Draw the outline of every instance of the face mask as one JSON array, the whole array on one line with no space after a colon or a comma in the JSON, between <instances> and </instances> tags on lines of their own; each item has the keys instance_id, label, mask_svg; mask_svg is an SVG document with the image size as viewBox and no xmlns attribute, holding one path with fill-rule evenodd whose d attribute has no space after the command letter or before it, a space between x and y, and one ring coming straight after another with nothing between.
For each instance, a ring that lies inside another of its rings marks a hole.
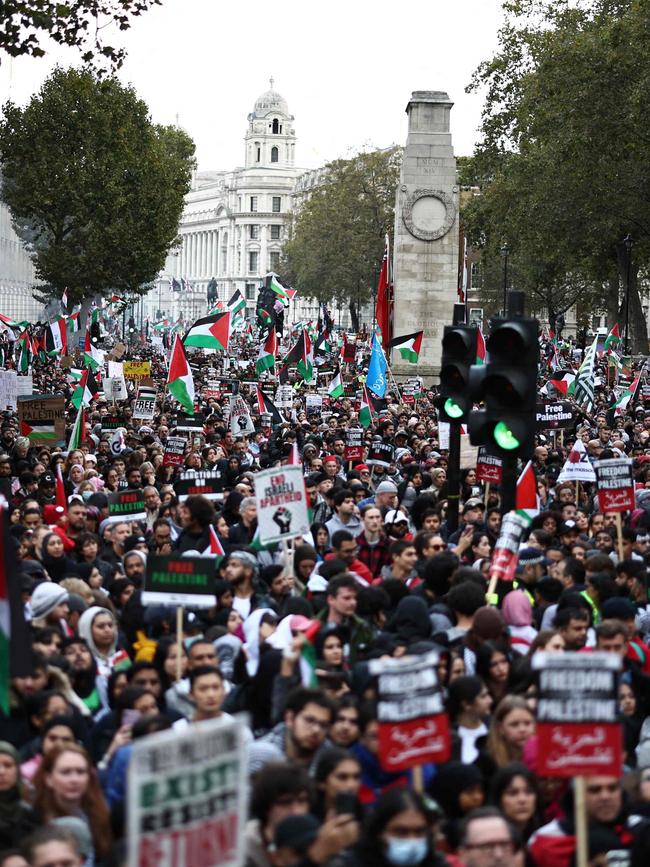
<instances>
[{"instance_id":1,"label":"face mask","mask_svg":"<svg viewBox=\"0 0 650 867\"><path fill-rule=\"evenodd\" d=\"M93 492L88 490L87 490L82 493L83 501L87 501L93 496Z\"/></svg>"},{"instance_id":2,"label":"face mask","mask_svg":"<svg viewBox=\"0 0 650 867\"><path fill-rule=\"evenodd\" d=\"M420 863L425 857L428 851L428 842L427 838L421 838L401 839L388 837L385 855L388 861L395 867L411 867Z\"/></svg>"}]
</instances>

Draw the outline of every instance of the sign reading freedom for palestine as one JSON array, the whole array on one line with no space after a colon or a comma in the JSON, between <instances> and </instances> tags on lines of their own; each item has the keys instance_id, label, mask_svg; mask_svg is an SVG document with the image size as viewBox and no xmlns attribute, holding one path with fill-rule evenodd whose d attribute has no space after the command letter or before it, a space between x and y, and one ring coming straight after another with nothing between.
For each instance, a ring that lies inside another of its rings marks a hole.
<instances>
[{"instance_id":1,"label":"sign reading freedom for palestine","mask_svg":"<svg viewBox=\"0 0 650 867\"><path fill-rule=\"evenodd\" d=\"M216 560L212 557L168 555L158 555L150 554L147 559L145 580L142 595L143 605L152 604L174 606L185 605L196 607L211 607L215 605Z\"/></svg>"}]
</instances>

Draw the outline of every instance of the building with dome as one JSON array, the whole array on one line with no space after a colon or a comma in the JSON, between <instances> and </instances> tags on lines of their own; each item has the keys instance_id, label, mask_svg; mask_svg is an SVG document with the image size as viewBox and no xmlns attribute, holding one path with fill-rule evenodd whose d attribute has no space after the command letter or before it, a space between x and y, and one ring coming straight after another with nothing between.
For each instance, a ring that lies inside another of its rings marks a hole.
<instances>
[{"instance_id":1,"label":"building with dome","mask_svg":"<svg viewBox=\"0 0 650 867\"><path fill-rule=\"evenodd\" d=\"M249 308L254 310L258 287L268 272L278 270L281 251L287 228L287 218L300 177L308 173L295 165L296 137L293 118L286 101L274 88L272 78L269 89L258 97L250 114L244 140L244 166L228 171L197 171L194 176L179 230L181 245L170 251L155 288L147 297L144 312L153 321L162 315L175 320L181 315L187 320L202 315L219 300L227 301L238 288L246 299Z\"/></svg>"}]
</instances>

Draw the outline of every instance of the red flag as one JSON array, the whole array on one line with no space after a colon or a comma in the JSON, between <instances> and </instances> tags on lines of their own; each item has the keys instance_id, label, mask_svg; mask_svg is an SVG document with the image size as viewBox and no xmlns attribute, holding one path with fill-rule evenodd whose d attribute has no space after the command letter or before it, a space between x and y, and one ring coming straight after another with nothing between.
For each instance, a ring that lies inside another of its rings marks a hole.
<instances>
[{"instance_id":1,"label":"red flag","mask_svg":"<svg viewBox=\"0 0 650 867\"><path fill-rule=\"evenodd\" d=\"M391 336L390 293L389 260L389 244L388 235L386 237L385 249L378 281L375 317L376 321L381 337L382 344L385 346L390 342Z\"/></svg>"},{"instance_id":2,"label":"red flag","mask_svg":"<svg viewBox=\"0 0 650 867\"><path fill-rule=\"evenodd\" d=\"M56 466L55 497L56 506L63 508L64 512L67 511L67 501L63 478L62 479L61 463L59 462Z\"/></svg>"},{"instance_id":3,"label":"red flag","mask_svg":"<svg viewBox=\"0 0 650 867\"><path fill-rule=\"evenodd\" d=\"M217 556L225 556L225 552L222 546L214 526L210 524L210 553Z\"/></svg>"}]
</instances>

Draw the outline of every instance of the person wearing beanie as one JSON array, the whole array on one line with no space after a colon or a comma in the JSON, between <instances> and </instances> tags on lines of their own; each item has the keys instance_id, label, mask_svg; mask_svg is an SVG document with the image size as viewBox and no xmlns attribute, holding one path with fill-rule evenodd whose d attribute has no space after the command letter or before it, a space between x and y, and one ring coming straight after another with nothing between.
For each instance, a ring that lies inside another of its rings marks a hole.
<instances>
[{"instance_id":1,"label":"person wearing beanie","mask_svg":"<svg viewBox=\"0 0 650 867\"><path fill-rule=\"evenodd\" d=\"M31 833L37 825L37 819L31 808L23 799L18 752L12 744L6 741L0 741L0 852L21 845L25 837Z\"/></svg>"},{"instance_id":2,"label":"person wearing beanie","mask_svg":"<svg viewBox=\"0 0 650 867\"><path fill-rule=\"evenodd\" d=\"M69 637L72 633L66 619L69 613L69 594L66 589L51 581L44 581L36 586L32 594L30 603L32 626L36 628L47 626L52 626L61 632L63 637Z\"/></svg>"},{"instance_id":3,"label":"person wearing beanie","mask_svg":"<svg viewBox=\"0 0 650 867\"><path fill-rule=\"evenodd\" d=\"M227 559L222 566L222 571L225 578L231 585L233 593L232 608L238 612L244 620L251 612L260 607L271 607L271 600L266 596L265 589L257 579L259 565L256 557L252 552L244 550L234 550L229 554Z\"/></svg>"}]
</instances>

